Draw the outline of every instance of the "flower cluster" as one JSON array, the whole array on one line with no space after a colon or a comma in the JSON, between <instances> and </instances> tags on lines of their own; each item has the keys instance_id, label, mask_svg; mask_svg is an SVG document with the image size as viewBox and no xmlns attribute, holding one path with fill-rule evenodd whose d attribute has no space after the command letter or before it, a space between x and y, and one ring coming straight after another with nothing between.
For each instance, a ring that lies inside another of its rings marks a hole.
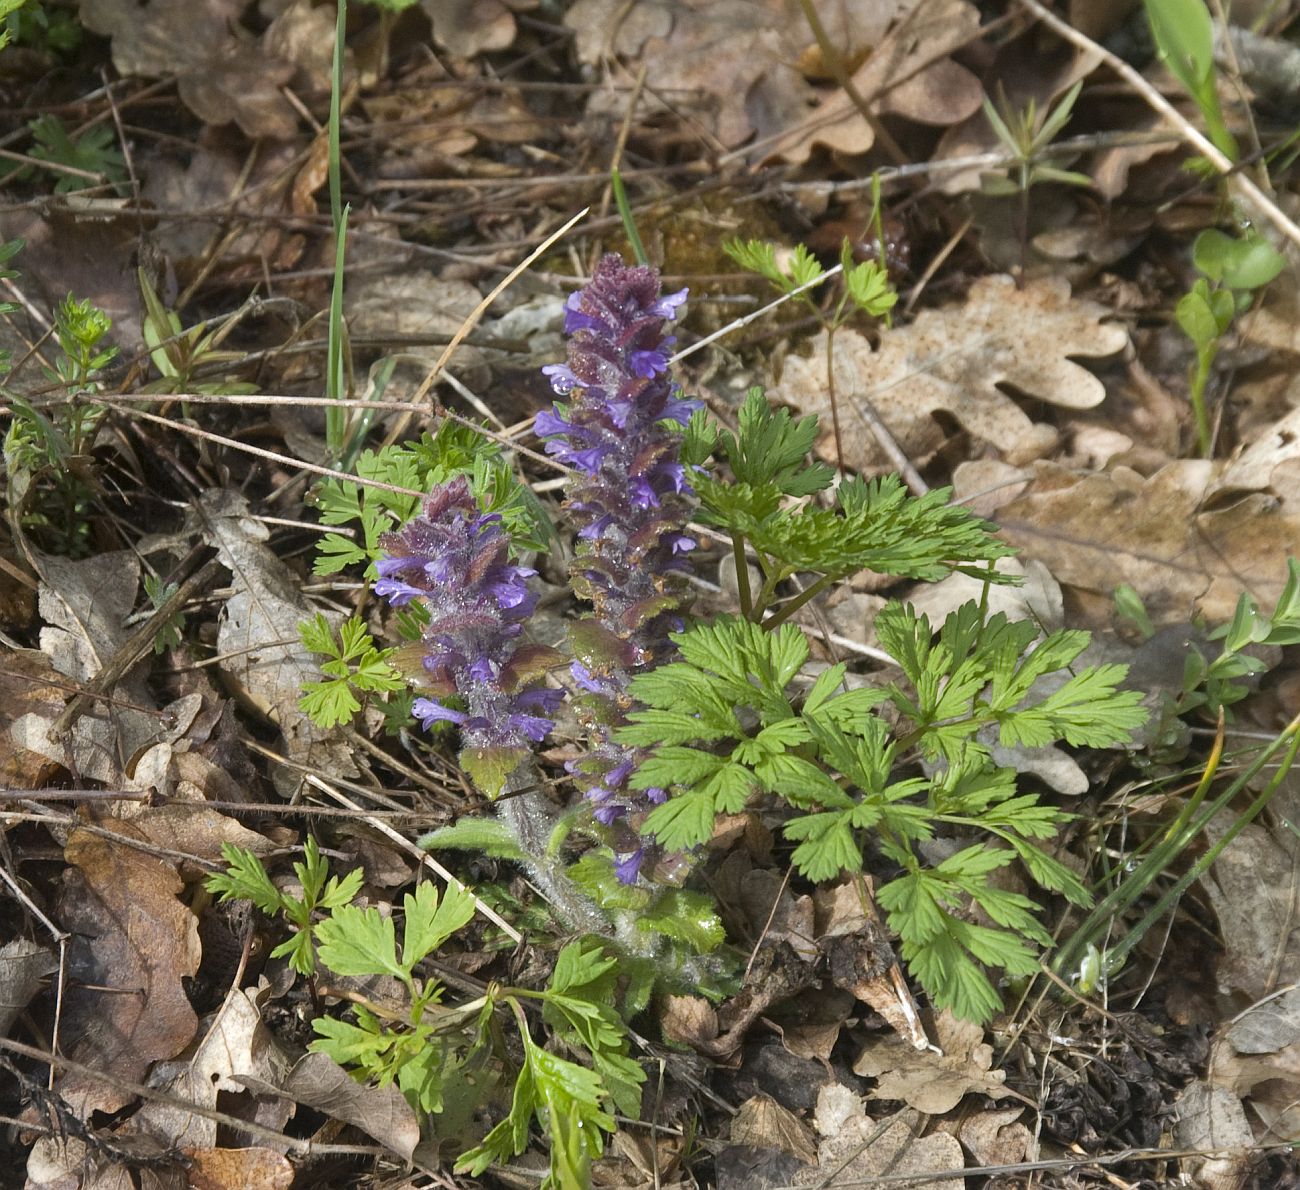
<instances>
[{"instance_id":1,"label":"flower cluster","mask_svg":"<svg viewBox=\"0 0 1300 1190\"><path fill-rule=\"evenodd\" d=\"M563 691L536 687L535 680L554 664L557 654L545 647L520 642L521 629L538 602L526 581L536 572L509 560L509 539L498 516L481 512L463 476L434 488L421 514L381 540L384 556L377 561L376 593L399 607L419 599L431 615L422 637L423 657L416 683L429 693L415 702L412 709L427 731L435 721L446 720L461 726L463 766L479 786L494 797L530 752L530 743L542 741L553 725L550 717L563 697ZM463 710L445 701L454 696L463 706Z\"/></svg>"},{"instance_id":2,"label":"flower cluster","mask_svg":"<svg viewBox=\"0 0 1300 1190\"><path fill-rule=\"evenodd\" d=\"M567 363L544 368L556 393L567 401L539 415L535 424L548 452L575 469L565 508L578 529L579 547L573 570L575 593L593 603L592 628L574 640L585 663L574 674L589 690L618 694L619 672L655 665L668 647L667 632L680 626L673 611L682 601L686 557L695 544L683 531L688 518L690 490L680 458L680 436L663 423L685 423L699 403L685 400L667 375L668 353L675 340L663 330L686 299L686 291L661 297L657 270L643 266L628 267L613 253L601 259L588 285L569 297L564 327L570 338Z\"/></svg>"},{"instance_id":3,"label":"flower cluster","mask_svg":"<svg viewBox=\"0 0 1300 1190\"><path fill-rule=\"evenodd\" d=\"M686 291L661 296L658 273L649 266L628 267L616 254L601 259L588 285L568 298L565 330L570 337L567 363L544 368L563 404L539 415L535 425L549 452L574 469L565 508L578 529L579 544L572 573L575 594L592 602L593 615L573 626L570 636L577 659L571 671L586 695L583 708L595 738L591 751L568 765L594 806L597 819L608 825L667 796L664 790L631 791L627 781L639 761L638 753L608 739L609 729L621 722L630 705L625 688L632 672L659 664L672 650L667 633L682 626L677 612L683 603L688 554L696 543L683 532L689 517L691 491L680 458L680 435L668 423L685 424L698 403L684 399L667 374L669 350L676 341L664 331L686 298ZM624 881L635 880L645 849L630 833L616 870Z\"/></svg>"}]
</instances>

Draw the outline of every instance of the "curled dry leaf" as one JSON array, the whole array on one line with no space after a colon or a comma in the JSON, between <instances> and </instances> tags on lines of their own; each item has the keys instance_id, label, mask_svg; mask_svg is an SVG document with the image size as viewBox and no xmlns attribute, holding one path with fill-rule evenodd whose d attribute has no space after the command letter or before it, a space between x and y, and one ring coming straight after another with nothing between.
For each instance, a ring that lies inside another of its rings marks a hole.
<instances>
[{"instance_id":1,"label":"curled dry leaf","mask_svg":"<svg viewBox=\"0 0 1300 1190\"><path fill-rule=\"evenodd\" d=\"M310 1053L296 1063L282 1085L267 1083L253 1076L239 1079L247 1088L262 1094L279 1094L331 1116L355 1125L408 1162L420 1140L420 1128L415 1112L395 1085L376 1087L358 1083L339 1065L323 1053Z\"/></svg>"},{"instance_id":2,"label":"curled dry leaf","mask_svg":"<svg viewBox=\"0 0 1300 1190\"><path fill-rule=\"evenodd\" d=\"M285 140L295 133L298 116L279 90L294 74L294 65L265 54L253 37L236 25L245 5L236 0L81 0L80 15L87 29L111 39L114 65L123 76L160 77L176 75L181 99L198 117L214 125L235 122L248 137Z\"/></svg>"},{"instance_id":3,"label":"curled dry leaf","mask_svg":"<svg viewBox=\"0 0 1300 1190\"><path fill-rule=\"evenodd\" d=\"M204 1024L198 1048L188 1060L159 1063L151 1074L150 1083L178 1101L209 1109L217 1108L219 1094L245 1094L241 1077L253 1077L272 1086L280 1085L292 1063L262 1022L258 1009L248 994L238 990L229 993L220 1010ZM217 1124L206 1116L186 1111L173 1102L149 1101L130 1120L130 1132L149 1135L165 1145L201 1150L217 1145ZM258 1118L265 1125L282 1128L293 1110L282 1099L274 1101L279 1119Z\"/></svg>"},{"instance_id":4,"label":"curled dry leaf","mask_svg":"<svg viewBox=\"0 0 1300 1190\"><path fill-rule=\"evenodd\" d=\"M196 918L178 898L184 886L171 865L134 847L77 829L69 837L64 852L69 865L57 909L57 921L74 936L69 948L67 987L63 1003L62 1034L67 1052L76 1061L104 1073L102 1080L72 1073L60 1079L59 1092L83 1120L96 1110L116 1112L133 1098L116 1083L141 1081L153 1062L175 1056L194 1038L198 1019L184 991L183 981L197 974L201 953Z\"/></svg>"},{"instance_id":5,"label":"curled dry leaf","mask_svg":"<svg viewBox=\"0 0 1300 1190\"><path fill-rule=\"evenodd\" d=\"M730 1141L734 1145L746 1145L760 1149L772 1149L789 1154L806 1164L814 1164L816 1160L816 1144L810 1129L801 1119L767 1095L756 1095L742 1103L731 1121Z\"/></svg>"},{"instance_id":6,"label":"curled dry leaf","mask_svg":"<svg viewBox=\"0 0 1300 1190\"><path fill-rule=\"evenodd\" d=\"M265 543L269 535L264 525L250 517L247 502L234 492L213 489L200 496L196 510L206 536L217 549L222 564L231 569L233 593L225 604L216 642L224 673L245 703L280 726L290 760L341 776L355 776L358 772L345 745L315 724L297 707L305 682L319 678L318 663L299 641L298 624L314 614L300 590L301 582Z\"/></svg>"},{"instance_id":7,"label":"curled dry leaf","mask_svg":"<svg viewBox=\"0 0 1300 1190\"><path fill-rule=\"evenodd\" d=\"M957 1019L945 1009L936 1019L934 1029L942 1053L918 1049L896 1037L886 1035L876 1038L865 1048L853 1067L855 1073L878 1079L871 1098L901 1100L927 1115L942 1115L957 1105L966 1094L977 1093L1000 1099L1009 1093L1003 1085L1005 1073L991 1070L993 1049L983 1041L983 1029L979 1025Z\"/></svg>"},{"instance_id":8,"label":"curled dry leaf","mask_svg":"<svg viewBox=\"0 0 1300 1190\"><path fill-rule=\"evenodd\" d=\"M1128 341L1124 328L1104 321L1109 311L1098 304L1071 298L1068 285L1057 279L1035 279L1019 290L1009 276L993 276L976 281L963 305L922 312L910 325L882 331L879 350L873 352L867 338L853 331L839 330L833 342L834 378L845 452L844 465L856 471L875 471L889 463L857 411L860 398L868 399L905 454L921 462L943 442L944 431L933 415L939 411L953 416L971 435L999 451L1008 462L1018 463L1039 457L1054 446L1058 437L1051 427L1033 422L1005 391L1010 390L1067 409L1088 409L1101 403L1106 393L1100 381L1070 357L1103 357L1120 351ZM827 341L825 331L814 339L810 356L787 360L778 393L802 412L819 414L824 432L818 450L833 460L834 446L826 366Z\"/></svg>"}]
</instances>

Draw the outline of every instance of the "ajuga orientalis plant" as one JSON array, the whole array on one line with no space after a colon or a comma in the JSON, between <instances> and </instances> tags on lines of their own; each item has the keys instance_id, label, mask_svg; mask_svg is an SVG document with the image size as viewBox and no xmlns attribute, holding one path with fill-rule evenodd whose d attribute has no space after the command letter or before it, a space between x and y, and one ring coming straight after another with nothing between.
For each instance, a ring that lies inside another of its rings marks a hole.
<instances>
[{"instance_id":1,"label":"ajuga orientalis plant","mask_svg":"<svg viewBox=\"0 0 1300 1190\"><path fill-rule=\"evenodd\" d=\"M985 521L950 503L947 489L913 498L895 476L834 482L830 468L808 460L818 431L815 417L794 418L753 389L730 428L707 416L670 378L668 329L686 294L662 295L655 270L607 256L567 305L568 359L546 369L559 401L536 421L547 451L570 468L563 514L574 536L572 589L588 610L571 623L567 653L528 640L537 597L508 520L493 513L470 480L440 473L420 513L375 538L375 590L398 608L422 610L413 635L420 658L414 715L426 728L458 730L464 770L502 809L496 822L461 823L430 838L431 845L471 846L516 859L551 881L541 885L573 927L618 938L630 956L646 960L670 937L675 958L717 948L721 933L703 895L675 887L701 853L719 815L757 810L779 827L798 875L814 884L869 872L908 969L936 1005L979 1021L1001 1005L999 981L1035 972L1049 939L1033 896L1007 890L995 874L1017 862L1041 888L1083 905L1089 894L1050 849L1066 815L1022 785L1005 751L1060 743L1086 748L1121 747L1145 717L1120 665L1079 668L1086 632L1044 632L970 601L936 625L904 603L892 602L876 617L875 634L893 664L872 675L814 663L811 636L796 620L811 599L861 572L929 582L960 572L987 584L1015 582L996 565L1011 552ZM687 580L695 543L688 521L705 526L732 548L739 582L738 613L707 620L690 615ZM534 754L567 697L584 736L569 769L582 796L558 821L544 804L522 813L540 776ZM596 843L573 863L563 857L574 830Z\"/></svg>"}]
</instances>

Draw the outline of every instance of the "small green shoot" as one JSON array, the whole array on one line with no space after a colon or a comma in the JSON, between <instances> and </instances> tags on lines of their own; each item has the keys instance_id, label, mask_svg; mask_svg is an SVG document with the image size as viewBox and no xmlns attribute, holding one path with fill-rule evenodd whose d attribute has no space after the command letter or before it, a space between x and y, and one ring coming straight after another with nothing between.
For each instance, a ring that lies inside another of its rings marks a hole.
<instances>
[{"instance_id":1,"label":"small green shoot","mask_svg":"<svg viewBox=\"0 0 1300 1190\"><path fill-rule=\"evenodd\" d=\"M304 846L304 860L293 865L301 890L301 897L281 892L271 880L261 860L251 851L223 842L222 854L227 866L227 872L213 874L207 878L206 887L222 901L241 899L252 901L267 916L284 918L291 928L291 936L271 952L274 957L287 957L291 969L303 975L312 975L316 972L315 920L317 913L333 911L348 906L358 893L364 878L359 868L342 877L327 876L328 866L314 838L309 836Z\"/></svg>"},{"instance_id":2,"label":"small green shoot","mask_svg":"<svg viewBox=\"0 0 1300 1190\"><path fill-rule=\"evenodd\" d=\"M164 652L168 649L178 647L182 641L186 618L183 612L177 611L159 629L154 639L153 650L156 655ZM159 575L145 574L143 583L146 595L156 612L180 589L178 584L165 582Z\"/></svg>"},{"instance_id":3,"label":"small green shoot","mask_svg":"<svg viewBox=\"0 0 1300 1190\"><path fill-rule=\"evenodd\" d=\"M306 682L299 708L319 726L326 729L350 722L360 709L364 696L391 694L406 690L407 681L388 660L396 650L377 648L363 621L355 615L346 620L335 635L323 613L318 613L313 620L299 623L299 632L305 648L329 658L321 665L326 680Z\"/></svg>"},{"instance_id":4,"label":"small green shoot","mask_svg":"<svg viewBox=\"0 0 1300 1190\"><path fill-rule=\"evenodd\" d=\"M208 331L206 321L186 329L175 312L167 309L143 268L138 270L138 279L145 310L142 326L144 340L161 378L145 386L143 391L161 393L199 393L215 395L253 393L257 386L225 377L212 381L198 379L225 364L242 359L242 353L219 350L220 344L233 321L221 330Z\"/></svg>"},{"instance_id":5,"label":"small green shoot","mask_svg":"<svg viewBox=\"0 0 1300 1190\"><path fill-rule=\"evenodd\" d=\"M981 190L988 195L1018 197L1019 204L1017 220L1020 246L1020 265L1022 275L1028 264L1030 225L1029 200L1032 187L1045 182L1084 187L1092 185L1089 176L1045 163L1052 144L1069 121L1082 87L1081 79L1051 108L1040 111L1032 98L1022 110L1012 110L1003 92L996 107L986 95L982 98L983 111L994 132L1013 160L1008 174L984 174L981 180Z\"/></svg>"},{"instance_id":6,"label":"small green shoot","mask_svg":"<svg viewBox=\"0 0 1300 1190\"><path fill-rule=\"evenodd\" d=\"M798 244L784 268L776 262L776 245L758 240L745 241L738 238L723 244L723 251L744 268L763 277L783 294L795 295L822 324L826 332L826 373L837 459L843 460L844 455L835 384L834 354L835 334L855 310L888 324L898 297L882 259L854 262L852 246L846 237L842 243L839 270L842 282L839 294L830 309L824 309L814 297L813 288L816 282L826 276L816 258L804 245ZM873 187L874 221L879 232L880 193L878 185Z\"/></svg>"},{"instance_id":7,"label":"small green shoot","mask_svg":"<svg viewBox=\"0 0 1300 1190\"><path fill-rule=\"evenodd\" d=\"M55 193L69 193L97 186L107 185L115 188L127 179L125 159L116 144L114 127L107 124L94 125L74 139L58 116L50 115L41 116L28 125L34 141L27 156L50 167L49 171L57 178L54 187ZM32 169L21 170L19 176L30 174Z\"/></svg>"},{"instance_id":8,"label":"small green shoot","mask_svg":"<svg viewBox=\"0 0 1300 1190\"><path fill-rule=\"evenodd\" d=\"M1200 234L1193 245L1192 255L1195 266L1203 275L1177 303L1175 314L1176 320L1195 348L1195 359L1189 379L1189 395L1193 409L1197 442L1201 455L1208 458L1212 450L1212 430L1205 395L1211 371L1224 337L1236 314L1250 305L1252 293L1269 284L1283 269L1286 259L1256 232L1247 232L1235 238L1211 227Z\"/></svg>"}]
</instances>

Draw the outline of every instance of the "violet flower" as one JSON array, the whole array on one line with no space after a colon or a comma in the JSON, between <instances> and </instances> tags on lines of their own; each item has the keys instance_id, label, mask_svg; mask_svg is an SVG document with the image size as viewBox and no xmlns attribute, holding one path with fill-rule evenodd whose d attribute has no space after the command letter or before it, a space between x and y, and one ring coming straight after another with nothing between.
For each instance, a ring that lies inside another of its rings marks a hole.
<instances>
[{"instance_id":1,"label":"violet flower","mask_svg":"<svg viewBox=\"0 0 1300 1190\"><path fill-rule=\"evenodd\" d=\"M632 672L659 664L672 651L668 633L681 627L678 611L685 601L685 578L694 541L683 532L689 517L691 492L680 456L680 433L664 423L686 423L699 402L685 400L667 374L669 352L675 341L664 329L686 299L686 291L662 296L656 269L628 265L612 253L600 261L588 285L568 298L565 331L571 335L567 363L544 368L556 393L567 401L537 416L536 429L548 451L577 472L569 481L566 508L577 528L579 542L572 570L574 591L594 605L591 617L572 626L573 677L585 693L578 704L597 740L589 753L569 766L606 826L667 796L663 791L632 791L627 781L640 759L637 751L611 741L609 730L622 722L630 703L625 687ZM634 882L646 849L620 855L616 868L621 880Z\"/></svg>"},{"instance_id":2,"label":"violet flower","mask_svg":"<svg viewBox=\"0 0 1300 1190\"><path fill-rule=\"evenodd\" d=\"M375 592L399 607L419 598L431 616L422 634L423 657L416 683L428 691L411 708L426 730L442 719L459 725L462 735L461 762L474 781L491 796L499 795L507 779L553 727L551 716L563 698L563 692L533 685L558 656L552 649L521 642L522 626L536 607L537 597L526 584L535 571L509 560L509 538L498 515L481 512L463 476L436 487L428 497L422 513L380 540L386 555L376 562ZM457 696L464 709L447 705L450 696Z\"/></svg>"}]
</instances>

